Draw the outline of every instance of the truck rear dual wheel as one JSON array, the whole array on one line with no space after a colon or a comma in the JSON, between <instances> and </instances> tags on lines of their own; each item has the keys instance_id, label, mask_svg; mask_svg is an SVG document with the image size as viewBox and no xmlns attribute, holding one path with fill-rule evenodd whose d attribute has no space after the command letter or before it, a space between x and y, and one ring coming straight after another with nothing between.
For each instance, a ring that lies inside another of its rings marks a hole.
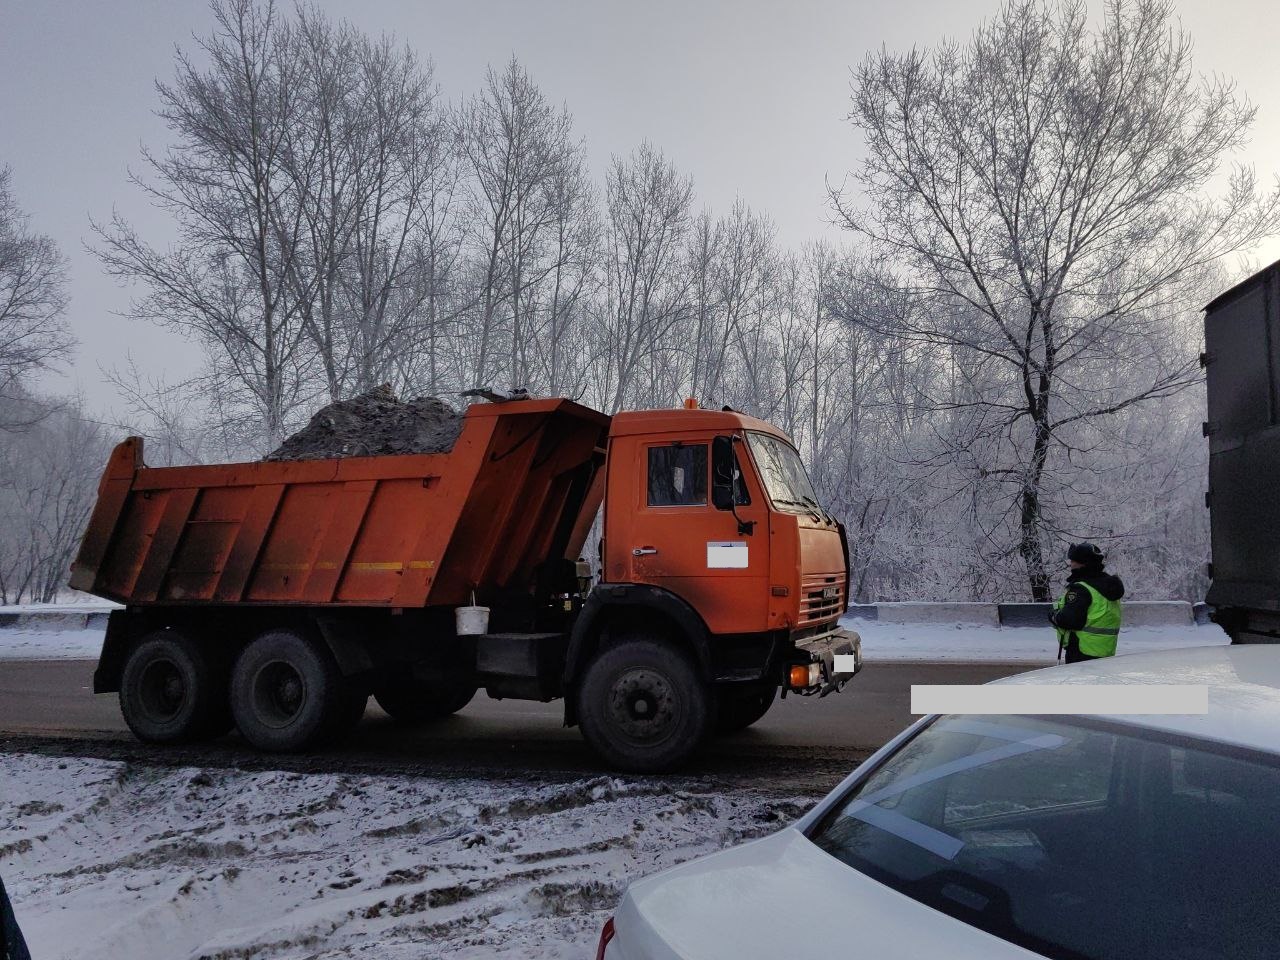
<instances>
[{"instance_id":1,"label":"truck rear dual wheel","mask_svg":"<svg viewBox=\"0 0 1280 960\"><path fill-rule=\"evenodd\" d=\"M399 724L414 724L444 718L462 709L472 700L477 690L476 682L456 673L440 670L419 669L384 678L374 689L374 697L380 707Z\"/></svg>"},{"instance_id":2,"label":"truck rear dual wheel","mask_svg":"<svg viewBox=\"0 0 1280 960\"><path fill-rule=\"evenodd\" d=\"M612 766L632 772L659 772L673 768L690 756L704 741L711 728L713 717L711 694L692 659L684 651L660 638L633 636L623 638L604 649L588 665L578 690L578 717L585 740Z\"/></svg>"},{"instance_id":3,"label":"truck rear dual wheel","mask_svg":"<svg viewBox=\"0 0 1280 960\"><path fill-rule=\"evenodd\" d=\"M144 636L134 644L126 659L121 678L119 697L122 714L131 731L143 742L169 744L219 736L231 729L227 697L226 670L200 643L175 630L158 630Z\"/></svg>"},{"instance_id":4,"label":"truck rear dual wheel","mask_svg":"<svg viewBox=\"0 0 1280 960\"><path fill-rule=\"evenodd\" d=\"M231 710L239 731L254 747L271 752L299 751L344 732L358 722L364 711L368 696L349 687L328 650L321 644L292 630L280 629L266 632L243 649L232 671L230 687Z\"/></svg>"}]
</instances>

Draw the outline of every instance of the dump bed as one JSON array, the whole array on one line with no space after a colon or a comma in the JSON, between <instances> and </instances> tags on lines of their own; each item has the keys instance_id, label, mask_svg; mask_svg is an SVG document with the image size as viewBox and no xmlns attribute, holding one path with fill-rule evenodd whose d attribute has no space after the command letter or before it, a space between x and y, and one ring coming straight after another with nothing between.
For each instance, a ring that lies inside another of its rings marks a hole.
<instances>
[{"instance_id":1,"label":"dump bed","mask_svg":"<svg viewBox=\"0 0 1280 960\"><path fill-rule=\"evenodd\" d=\"M1207 600L1214 605L1280 612L1280 499L1277 495L1277 478L1280 474L1280 265L1276 263L1225 292L1206 307L1205 327L1208 418L1205 428L1210 450L1208 503L1211 511L1212 583Z\"/></svg>"},{"instance_id":2,"label":"dump bed","mask_svg":"<svg viewBox=\"0 0 1280 960\"><path fill-rule=\"evenodd\" d=\"M520 400L471 406L460 434L450 453L150 468L142 464L143 440L130 437L115 448L100 482L98 499L71 573L74 588L128 604L287 604L415 607L466 604L474 590L481 603L528 591L545 562L577 556L601 499L607 416L567 400Z\"/></svg>"}]
</instances>

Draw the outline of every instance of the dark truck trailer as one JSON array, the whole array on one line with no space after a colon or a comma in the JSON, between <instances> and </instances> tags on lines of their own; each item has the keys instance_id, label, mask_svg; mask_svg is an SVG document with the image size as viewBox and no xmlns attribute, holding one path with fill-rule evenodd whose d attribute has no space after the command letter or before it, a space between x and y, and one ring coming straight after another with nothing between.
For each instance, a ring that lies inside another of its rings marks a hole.
<instances>
[{"instance_id":1,"label":"dark truck trailer","mask_svg":"<svg viewBox=\"0 0 1280 960\"><path fill-rule=\"evenodd\" d=\"M860 665L858 638L838 626L848 598L847 546L842 528L817 504L793 445L775 426L732 411L681 409L603 414L564 399L517 399L469 407L457 440L448 452L155 468L145 466L141 439L127 439L111 454L72 575L72 586L124 604L110 616L94 692L119 694L125 720L144 741L180 742L237 729L261 750L303 750L359 720L370 693L394 719L420 722L452 714L482 689L491 697L565 701L565 716L608 761L629 770L656 770L682 761L710 731L740 729L759 719L781 692L821 695L837 691ZM600 577L580 556L590 527L603 507Z\"/></svg>"},{"instance_id":2,"label":"dark truck trailer","mask_svg":"<svg viewBox=\"0 0 1280 960\"><path fill-rule=\"evenodd\" d=\"M1210 511L1212 559L1207 602L1214 608L1213 617L1237 643L1280 641L1280 265L1279 261L1224 292L1205 307L1205 352L1200 359L1206 372L1208 415L1204 428L1210 451L1207 504Z\"/></svg>"}]
</instances>

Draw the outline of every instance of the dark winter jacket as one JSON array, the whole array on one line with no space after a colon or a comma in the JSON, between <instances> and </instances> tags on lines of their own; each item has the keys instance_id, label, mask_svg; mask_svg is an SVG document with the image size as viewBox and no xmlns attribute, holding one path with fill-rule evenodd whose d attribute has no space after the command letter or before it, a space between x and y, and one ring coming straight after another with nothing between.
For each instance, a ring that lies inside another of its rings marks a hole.
<instances>
[{"instance_id":1,"label":"dark winter jacket","mask_svg":"<svg viewBox=\"0 0 1280 960\"><path fill-rule=\"evenodd\" d=\"M0 881L0 960L32 960L18 925L2 881Z\"/></svg>"},{"instance_id":2,"label":"dark winter jacket","mask_svg":"<svg viewBox=\"0 0 1280 960\"><path fill-rule=\"evenodd\" d=\"M1069 578L1065 600L1062 607L1050 615L1051 622L1060 629L1068 631L1078 630L1085 626L1092 599L1087 589L1072 589L1075 583L1085 583L1097 590L1105 598L1116 602L1124 596L1125 588L1120 578L1106 572L1101 564L1083 567L1072 572Z\"/></svg>"}]
</instances>

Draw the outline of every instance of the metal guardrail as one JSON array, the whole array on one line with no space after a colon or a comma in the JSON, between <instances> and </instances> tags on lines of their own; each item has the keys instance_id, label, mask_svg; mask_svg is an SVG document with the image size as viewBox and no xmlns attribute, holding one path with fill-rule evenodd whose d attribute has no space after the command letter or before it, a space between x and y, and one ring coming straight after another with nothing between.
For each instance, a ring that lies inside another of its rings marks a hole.
<instances>
[{"instance_id":1,"label":"metal guardrail","mask_svg":"<svg viewBox=\"0 0 1280 960\"><path fill-rule=\"evenodd\" d=\"M891 602L874 604L853 604L847 614L858 619L894 623L959 623L1007 627L1046 627L1052 604L1025 602L996 603L952 602ZM1195 604L1185 601L1129 601L1123 603L1124 625L1132 627L1155 626L1186 626L1209 623L1209 607L1202 603Z\"/></svg>"},{"instance_id":2,"label":"metal guardrail","mask_svg":"<svg viewBox=\"0 0 1280 960\"><path fill-rule=\"evenodd\" d=\"M25 610L18 612L0 611L0 630L57 631L88 629L105 629L111 611L107 609L92 609L84 611L71 611L63 609L46 610Z\"/></svg>"}]
</instances>

